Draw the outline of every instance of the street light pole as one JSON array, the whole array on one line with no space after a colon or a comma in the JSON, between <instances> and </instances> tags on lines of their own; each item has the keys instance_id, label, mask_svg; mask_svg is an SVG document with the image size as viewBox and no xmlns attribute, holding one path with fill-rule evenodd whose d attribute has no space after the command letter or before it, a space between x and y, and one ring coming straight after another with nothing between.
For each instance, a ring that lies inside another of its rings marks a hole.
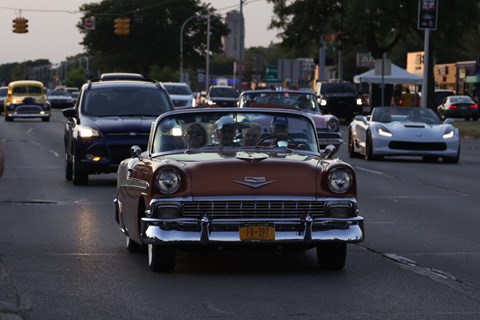
<instances>
[{"instance_id":1,"label":"street light pole","mask_svg":"<svg viewBox=\"0 0 480 320\"><path fill-rule=\"evenodd\" d=\"M207 25L207 43L206 62L206 72L205 87L205 91L208 92L209 84L209 70L210 44L210 14L208 14L207 17L208 20Z\"/></svg>"},{"instance_id":2,"label":"street light pole","mask_svg":"<svg viewBox=\"0 0 480 320\"><path fill-rule=\"evenodd\" d=\"M184 22L181 27L180 36L180 82L182 82L184 81L183 72L183 33L185 25L192 19L201 17L203 16L195 16L197 15L190 17L184 21Z\"/></svg>"}]
</instances>

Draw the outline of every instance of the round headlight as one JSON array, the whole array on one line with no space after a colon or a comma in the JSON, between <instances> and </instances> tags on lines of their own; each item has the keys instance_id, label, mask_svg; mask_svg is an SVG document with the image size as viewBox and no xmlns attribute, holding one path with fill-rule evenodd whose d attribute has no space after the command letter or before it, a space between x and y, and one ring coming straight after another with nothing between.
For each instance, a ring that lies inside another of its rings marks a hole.
<instances>
[{"instance_id":1,"label":"round headlight","mask_svg":"<svg viewBox=\"0 0 480 320\"><path fill-rule=\"evenodd\" d=\"M155 181L155 185L157 189L161 192L165 194L172 194L176 192L180 188L181 184L181 176L176 170L172 169L162 169L157 172Z\"/></svg>"},{"instance_id":2,"label":"round headlight","mask_svg":"<svg viewBox=\"0 0 480 320\"><path fill-rule=\"evenodd\" d=\"M330 171L328 178L328 186L331 191L335 193L344 193L350 190L353 184L353 174L350 169L341 167L342 168L336 168Z\"/></svg>"},{"instance_id":3,"label":"round headlight","mask_svg":"<svg viewBox=\"0 0 480 320\"><path fill-rule=\"evenodd\" d=\"M334 118L330 118L327 122L327 127L328 131L333 132L338 132L339 130L339 123L338 119Z\"/></svg>"}]
</instances>

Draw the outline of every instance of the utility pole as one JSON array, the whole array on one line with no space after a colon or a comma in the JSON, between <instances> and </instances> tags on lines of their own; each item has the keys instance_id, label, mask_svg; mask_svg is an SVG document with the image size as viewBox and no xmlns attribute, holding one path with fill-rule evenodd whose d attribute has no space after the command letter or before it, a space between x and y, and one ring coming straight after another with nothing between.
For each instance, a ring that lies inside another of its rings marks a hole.
<instances>
[{"instance_id":1,"label":"utility pole","mask_svg":"<svg viewBox=\"0 0 480 320\"><path fill-rule=\"evenodd\" d=\"M244 27L243 8L243 4L244 0L240 0L240 20L239 25L240 23L239 34L239 75L238 79L239 85L238 89L240 93L242 91L243 73L243 61L244 41Z\"/></svg>"}]
</instances>

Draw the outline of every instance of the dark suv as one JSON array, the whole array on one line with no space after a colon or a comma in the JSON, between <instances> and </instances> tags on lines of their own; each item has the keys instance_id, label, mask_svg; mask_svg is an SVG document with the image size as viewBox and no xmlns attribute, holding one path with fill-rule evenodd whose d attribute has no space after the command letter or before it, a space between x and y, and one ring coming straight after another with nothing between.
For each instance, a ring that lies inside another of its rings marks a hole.
<instances>
[{"instance_id":1,"label":"dark suv","mask_svg":"<svg viewBox=\"0 0 480 320\"><path fill-rule=\"evenodd\" d=\"M357 93L352 83L345 81L326 81L317 83L316 90L315 92L321 109L324 114L332 114L340 118L344 118L348 124L353 119L354 115L358 113L361 107L361 101L357 101Z\"/></svg>"},{"instance_id":2,"label":"dark suv","mask_svg":"<svg viewBox=\"0 0 480 320\"><path fill-rule=\"evenodd\" d=\"M73 108L64 109L63 114L67 119L64 136L65 148L65 176L67 180L72 180L74 185L84 185L88 183L89 174L110 173L116 172L119 164L124 159L130 157L130 146L139 145L142 149L146 149L151 123L162 113L173 110L173 104L165 88L159 83L152 80L139 79L135 80L101 81L90 81L82 86L81 92L76 104Z\"/></svg>"}]
</instances>

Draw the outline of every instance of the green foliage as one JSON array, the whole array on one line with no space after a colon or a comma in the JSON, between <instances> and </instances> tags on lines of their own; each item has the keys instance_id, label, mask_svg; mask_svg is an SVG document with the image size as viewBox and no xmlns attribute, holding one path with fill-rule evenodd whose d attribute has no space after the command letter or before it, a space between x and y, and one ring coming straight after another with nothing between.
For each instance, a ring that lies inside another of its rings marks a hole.
<instances>
[{"instance_id":1,"label":"green foliage","mask_svg":"<svg viewBox=\"0 0 480 320\"><path fill-rule=\"evenodd\" d=\"M81 88L82 85L86 82L86 78L85 73L86 75L86 70L83 68L77 68L69 70L65 84L68 87L74 87Z\"/></svg>"},{"instance_id":2,"label":"green foliage","mask_svg":"<svg viewBox=\"0 0 480 320\"><path fill-rule=\"evenodd\" d=\"M214 53L222 53L222 47L221 37L228 33L228 29L213 9L197 0L168 1L150 0L105 0L99 3L91 3L83 5L80 9L83 14L82 22L85 17L95 17L95 30L89 31L84 30L82 24L78 23L78 27L85 35L82 42L90 56L94 57L94 61L103 72L119 71L149 74L151 66L157 66L161 69L166 66L178 69L180 64L180 30L185 21L191 17L205 15L204 17L189 20L186 24L183 31L183 45L185 68L194 68L205 61L207 30L207 23L206 14L210 13L211 34L210 39L210 51ZM120 17L130 17L130 33L125 36L118 36L113 33L114 27L114 19Z\"/></svg>"}]
</instances>

